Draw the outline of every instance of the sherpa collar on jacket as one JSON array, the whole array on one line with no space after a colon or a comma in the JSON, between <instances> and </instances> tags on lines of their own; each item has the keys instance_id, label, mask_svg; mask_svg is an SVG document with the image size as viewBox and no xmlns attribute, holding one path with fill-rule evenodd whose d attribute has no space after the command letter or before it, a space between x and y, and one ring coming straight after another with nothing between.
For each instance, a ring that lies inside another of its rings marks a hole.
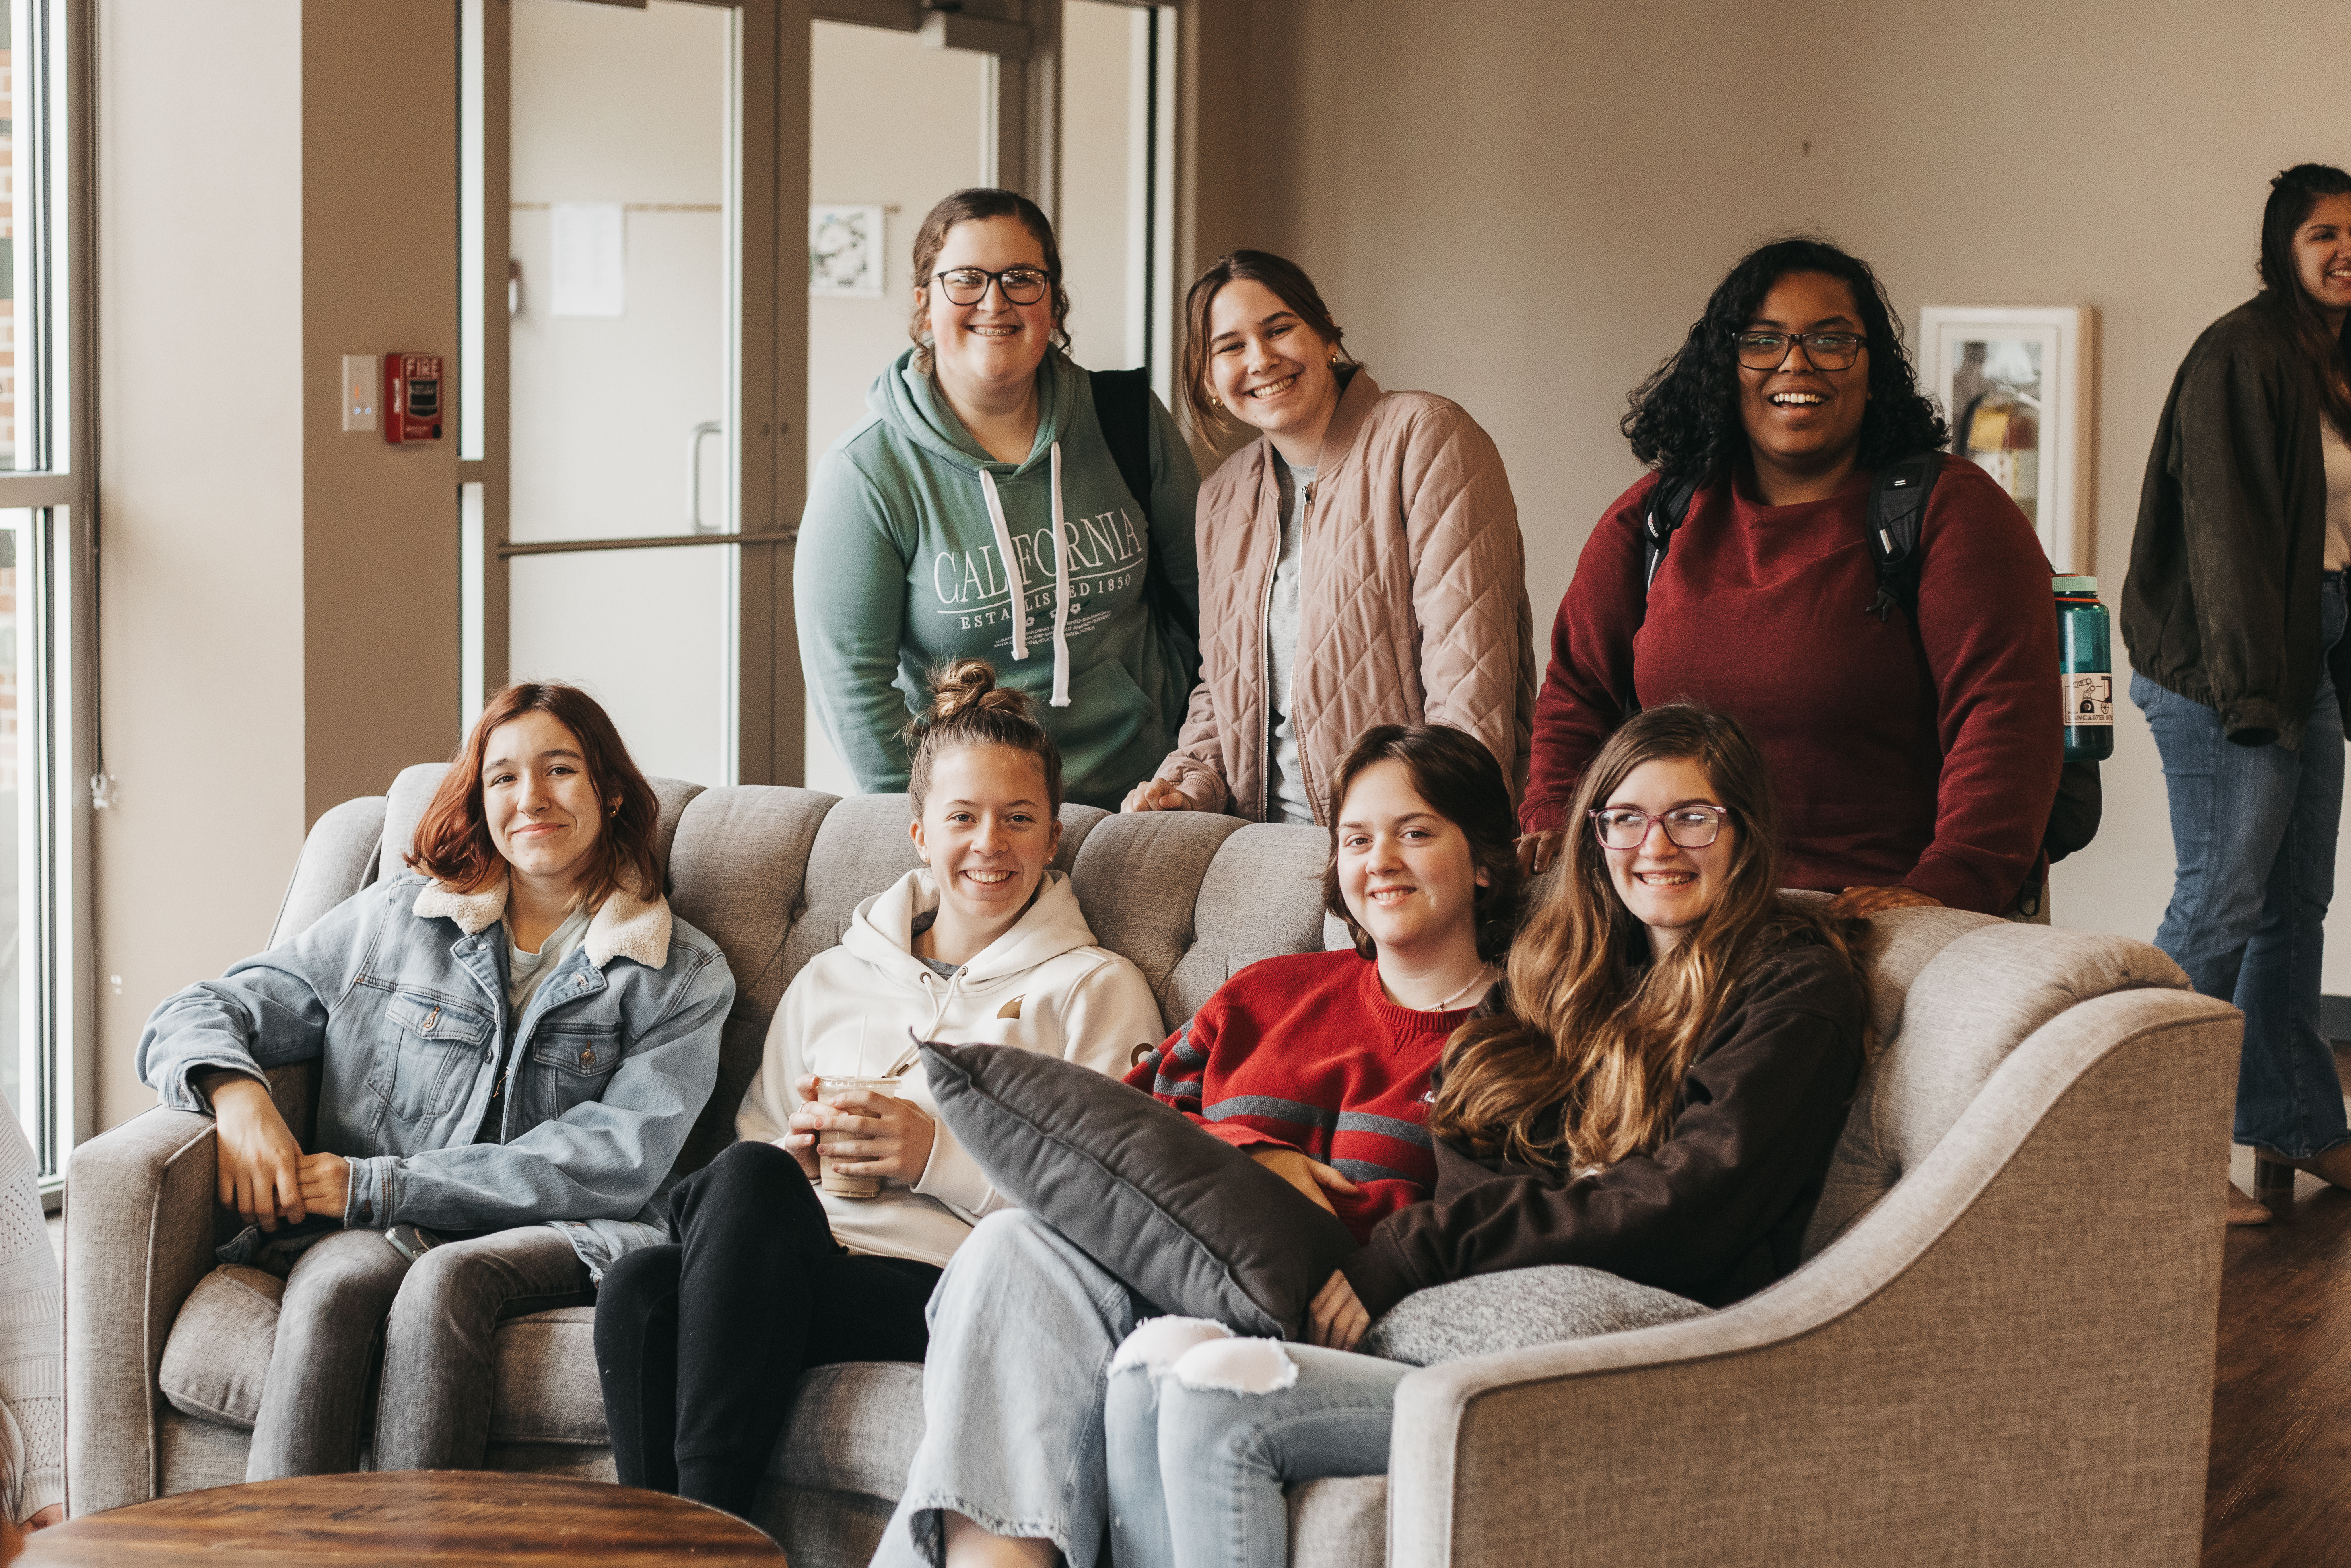
<instances>
[{"instance_id":1,"label":"sherpa collar on jacket","mask_svg":"<svg viewBox=\"0 0 2351 1568\"><path fill-rule=\"evenodd\" d=\"M647 902L618 888L609 894L593 917L582 944L590 963L601 969L616 956L626 957L657 971L665 965L672 928L672 914L664 898ZM437 880L429 881L419 894L413 910L421 919L452 919L467 936L475 934L502 919L508 897L509 878L502 876L497 882L475 893L463 893Z\"/></svg>"}]
</instances>

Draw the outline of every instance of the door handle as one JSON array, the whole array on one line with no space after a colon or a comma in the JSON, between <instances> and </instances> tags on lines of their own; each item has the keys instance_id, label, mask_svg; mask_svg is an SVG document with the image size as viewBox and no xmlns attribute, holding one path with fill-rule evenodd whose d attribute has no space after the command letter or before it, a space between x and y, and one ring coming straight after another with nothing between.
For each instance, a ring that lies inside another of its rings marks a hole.
<instances>
[{"instance_id":1,"label":"door handle","mask_svg":"<svg viewBox=\"0 0 2351 1568\"><path fill-rule=\"evenodd\" d=\"M700 465L702 444L706 437L723 434L723 422L716 421L705 421L697 423L692 428L688 442L687 514L690 532L699 534L723 531L720 525L705 525L702 518L702 487Z\"/></svg>"}]
</instances>

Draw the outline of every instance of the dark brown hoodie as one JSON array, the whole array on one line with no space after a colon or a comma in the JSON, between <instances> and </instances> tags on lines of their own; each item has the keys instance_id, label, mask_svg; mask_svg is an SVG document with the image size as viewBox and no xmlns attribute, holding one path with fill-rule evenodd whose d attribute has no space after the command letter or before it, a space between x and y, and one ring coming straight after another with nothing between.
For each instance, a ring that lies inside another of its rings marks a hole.
<instances>
[{"instance_id":1,"label":"dark brown hoodie","mask_svg":"<svg viewBox=\"0 0 2351 1568\"><path fill-rule=\"evenodd\" d=\"M1375 1318L1410 1293L1475 1274L1552 1264L1587 1265L1717 1306L1746 1296L1791 1272L1864 1065L1866 1010L1863 987L1843 961L1806 931L1786 939L1760 961L1735 992L1686 1078L1671 1137L1656 1150L1573 1180L1499 1159L1480 1159L1444 1139L1437 1143L1437 1196L1389 1216L1343 1269L1363 1304Z\"/></svg>"}]
</instances>

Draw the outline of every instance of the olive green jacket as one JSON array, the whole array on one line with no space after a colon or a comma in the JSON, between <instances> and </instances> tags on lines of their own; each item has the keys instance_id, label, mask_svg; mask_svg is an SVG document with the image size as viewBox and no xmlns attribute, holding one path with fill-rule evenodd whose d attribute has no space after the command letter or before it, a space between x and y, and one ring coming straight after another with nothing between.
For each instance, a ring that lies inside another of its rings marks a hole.
<instances>
[{"instance_id":1,"label":"olive green jacket","mask_svg":"<svg viewBox=\"0 0 2351 1568\"><path fill-rule=\"evenodd\" d=\"M2231 742L2298 748L2320 673L2319 588L2325 529L2325 483L2317 389L2298 359L2281 315L2265 296L2258 296L2209 326L2184 359L2166 401L2147 470L2119 619L2132 668L2169 691L2216 710ZM2351 723L2351 637L2329 659L2337 697Z\"/></svg>"}]
</instances>

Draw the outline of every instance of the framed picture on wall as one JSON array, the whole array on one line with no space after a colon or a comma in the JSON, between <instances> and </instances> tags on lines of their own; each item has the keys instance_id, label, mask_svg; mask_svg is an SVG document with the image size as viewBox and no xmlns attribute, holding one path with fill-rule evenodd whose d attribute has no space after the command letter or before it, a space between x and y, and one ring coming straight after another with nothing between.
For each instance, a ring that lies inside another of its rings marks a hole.
<instances>
[{"instance_id":1,"label":"framed picture on wall","mask_svg":"<svg viewBox=\"0 0 2351 1568\"><path fill-rule=\"evenodd\" d=\"M1951 452L1985 469L2007 491L2034 526L2053 572L2088 574L2094 570L2093 440L2095 426L2095 309L2088 306L1928 306L1922 309L1918 339L1923 381L1939 397L1952 429Z\"/></svg>"}]
</instances>

